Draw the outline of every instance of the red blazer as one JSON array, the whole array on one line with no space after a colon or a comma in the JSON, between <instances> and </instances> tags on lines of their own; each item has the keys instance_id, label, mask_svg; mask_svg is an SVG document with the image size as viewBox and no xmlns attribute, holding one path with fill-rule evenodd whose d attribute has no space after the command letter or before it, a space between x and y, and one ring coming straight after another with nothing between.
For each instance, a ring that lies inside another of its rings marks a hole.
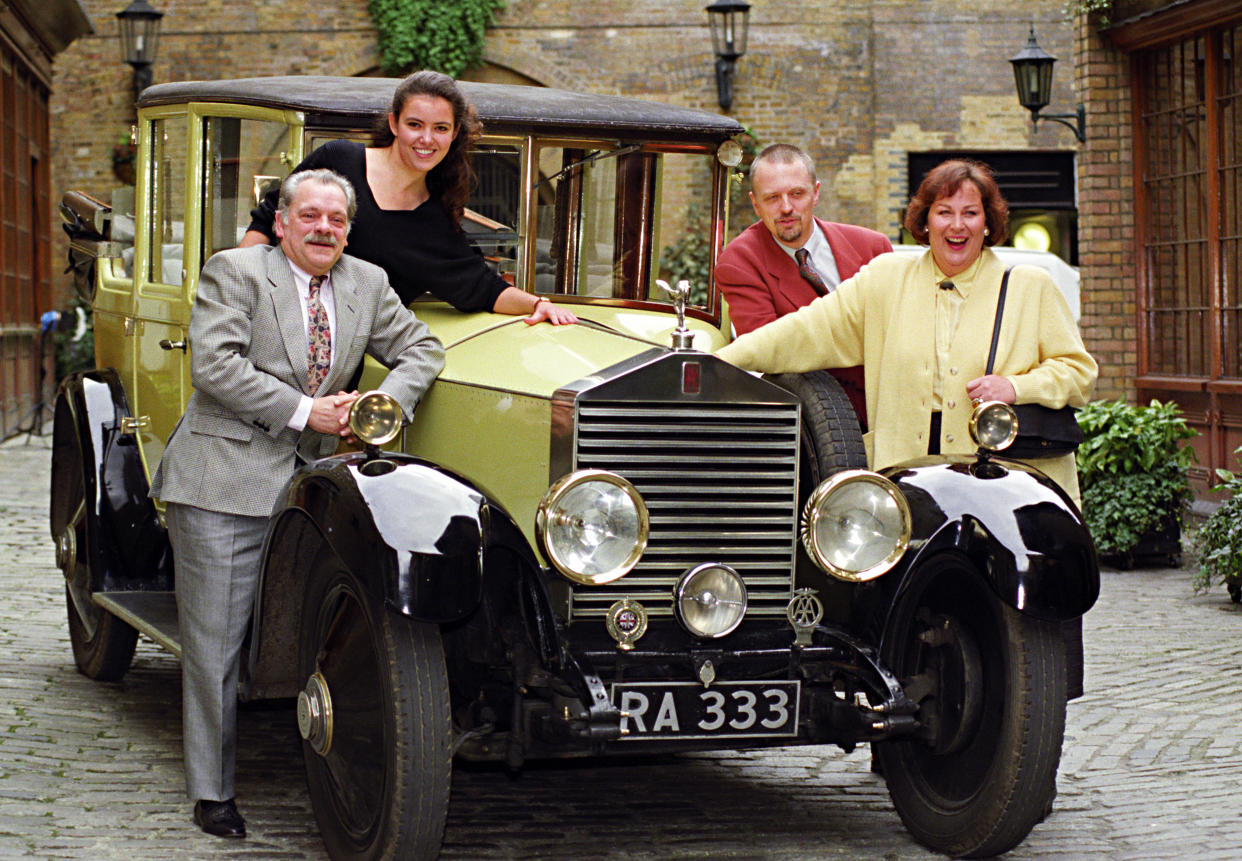
<instances>
[{"instance_id":1,"label":"red blazer","mask_svg":"<svg viewBox=\"0 0 1242 861\"><path fill-rule=\"evenodd\" d=\"M819 295L800 275L795 261L783 250L762 222L756 222L728 244L719 257L714 271L715 279L729 304L730 318L737 334L744 334L810 303ZM852 225L826 222L816 218L816 222L828 241L842 280L852 277L863 265L874 257L893 250L889 239L879 232ZM866 416L862 367L832 370L848 394L864 429Z\"/></svg>"}]
</instances>

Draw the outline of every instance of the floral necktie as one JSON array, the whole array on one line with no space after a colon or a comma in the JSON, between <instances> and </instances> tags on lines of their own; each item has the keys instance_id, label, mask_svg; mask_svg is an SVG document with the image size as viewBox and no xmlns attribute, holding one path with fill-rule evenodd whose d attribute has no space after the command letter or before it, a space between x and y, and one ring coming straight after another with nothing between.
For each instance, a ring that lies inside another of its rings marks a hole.
<instances>
[{"instance_id":1,"label":"floral necktie","mask_svg":"<svg viewBox=\"0 0 1242 861\"><path fill-rule=\"evenodd\" d=\"M810 260L810 252L805 248L801 248L794 252L800 274L815 290L821 296L827 295L830 291Z\"/></svg>"},{"instance_id":2,"label":"floral necktie","mask_svg":"<svg viewBox=\"0 0 1242 861\"><path fill-rule=\"evenodd\" d=\"M326 276L313 276L310 280L308 299L308 369L307 380L309 392L313 397L328 374L331 362L331 332L327 313L320 299L320 288Z\"/></svg>"}]
</instances>

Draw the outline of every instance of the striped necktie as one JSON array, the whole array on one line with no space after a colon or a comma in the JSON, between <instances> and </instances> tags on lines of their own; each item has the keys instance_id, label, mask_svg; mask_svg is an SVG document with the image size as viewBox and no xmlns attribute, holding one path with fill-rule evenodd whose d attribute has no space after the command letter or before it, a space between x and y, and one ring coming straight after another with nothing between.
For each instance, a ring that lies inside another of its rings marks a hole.
<instances>
[{"instance_id":1,"label":"striped necktie","mask_svg":"<svg viewBox=\"0 0 1242 861\"><path fill-rule=\"evenodd\" d=\"M325 276L313 276L310 280L307 308L308 312L308 369L307 380L309 392L313 397L328 374L331 362L331 332L327 314L320 297L320 288L325 280Z\"/></svg>"}]
</instances>

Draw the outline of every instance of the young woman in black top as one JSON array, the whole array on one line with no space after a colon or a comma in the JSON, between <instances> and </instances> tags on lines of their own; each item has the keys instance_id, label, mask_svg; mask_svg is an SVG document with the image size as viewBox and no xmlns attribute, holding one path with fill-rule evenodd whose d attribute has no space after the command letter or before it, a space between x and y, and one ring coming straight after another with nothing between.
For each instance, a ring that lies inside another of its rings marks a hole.
<instances>
[{"instance_id":1,"label":"young woman in black top","mask_svg":"<svg viewBox=\"0 0 1242 861\"><path fill-rule=\"evenodd\" d=\"M473 178L468 148L482 131L477 116L452 78L430 70L409 75L397 88L386 121L377 125L376 140L369 146L346 140L329 142L308 155L296 170L327 167L347 177L357 191L357 214L348 238L348 253L383 267L403 303L428 292L464 311L484 311L527 316L527 322L575 323L577 319L571 310L507 284L468 242L459 225ZM241 244L245 246L273 242L276 192L272 192L252 212L252 222Z\"/></svg>"}]
</instances>

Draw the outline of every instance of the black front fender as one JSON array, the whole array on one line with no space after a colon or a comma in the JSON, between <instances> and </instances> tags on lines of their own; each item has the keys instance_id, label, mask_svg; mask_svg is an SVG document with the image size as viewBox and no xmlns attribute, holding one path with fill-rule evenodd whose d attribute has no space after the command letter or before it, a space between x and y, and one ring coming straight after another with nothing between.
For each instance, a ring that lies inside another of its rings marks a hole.
<instances>
[{"instance_id":1,"label":"black front fender","mask_svg":"<svg viewBox=\"0 0 1242 861\"><path fill-rule=\"evenodd\" d=\"M416 620L443 624L458 620L472 613L481 601L484 546L494 518L504 518L483 493L459 477L426 462L403 454L387 454L379 459L356 453L326 458L301 468L286 485L275 505L263 554L264 562L255 607L246 697L259 698L293 695L300 680L294 678L304 579L322 553L329 553L354 574L371 597Z\"/></svg>"},{"instance_id":2,"label":"black front fender","mask_svg":"<svg viewBox=\"0 0 1242 861\"><path fill-rule=\"evenodd\" d=\"M896 571L900 592L917 573L921 561L942 550L953 548L967 555L977 564L999 599L1023 613L1051 621L1065 621L1082 615L1096 602L1101 584L1094 544L1077 507L1055 483L1035 469L1019 463L966 456L953 456L921 460L882 471L897 484L910 504L912 519L911 550Z\"/></svg>"},{"instance_id":3,"label":"black front fender","mask_svg":"<svg viewBox=\"0 0 1242 861\"><path fill-rule=\"evenodd\" d=\"M321 460L299 471L287 485L275 507L266 555L265 578L283 566L285 521L307 519L343 564L376 590L376 595L398 611L421 621L451 622L471 613L481 597L483 538L488 531L491 508L484 494L461 479L423 461L397 454L373 460L360 453Z\"/></svg>"}]
</instances>

